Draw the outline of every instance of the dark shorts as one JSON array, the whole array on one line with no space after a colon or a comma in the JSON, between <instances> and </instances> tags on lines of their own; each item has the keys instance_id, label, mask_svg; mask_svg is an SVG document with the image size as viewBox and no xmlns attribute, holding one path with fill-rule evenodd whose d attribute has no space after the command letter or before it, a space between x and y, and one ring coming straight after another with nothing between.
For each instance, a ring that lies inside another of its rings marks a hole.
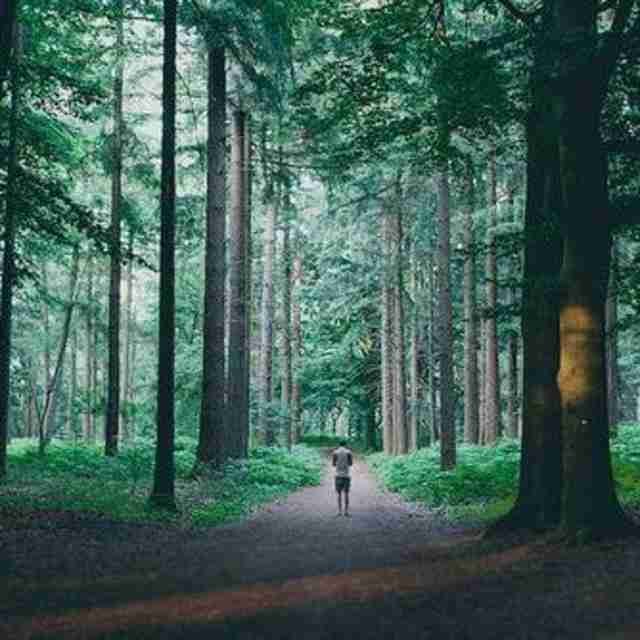
<instances>
[{"instance_id":1,"label":"dark shorts","mask_svg":"<svg viewBox=\"0 0 640 640\"><path fill-rule=\"evenodd\" d=\"M351 480L349 477L335 477L335 488L337 492L342 492L343 490L347 492L350 490L350 486Z\"/></svg>"}]
</instances>

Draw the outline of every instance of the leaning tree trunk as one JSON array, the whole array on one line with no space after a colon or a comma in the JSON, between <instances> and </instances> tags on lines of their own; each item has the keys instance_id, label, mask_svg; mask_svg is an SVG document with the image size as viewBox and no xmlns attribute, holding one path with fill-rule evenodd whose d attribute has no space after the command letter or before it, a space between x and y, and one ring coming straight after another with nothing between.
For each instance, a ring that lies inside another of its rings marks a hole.
<instances>
[{"instance_id":1,"label":"leaning tree trunk","mask_svg":"<svg viewBox=\"0 0 640 640\"><path fill-rule=\"evenodd\" d=\"M176 84L177 6L177 0L164 0L163 85L162 108L161 180L160 275L158 379L157 398L157 437L155 453L154 478L150 502L155 507L175 509L175 468L174 455L175 423L175 212L176 188L175 164Z\"/></svg>"},{"instance_id":2,"label":"leaning tree trunk","mask_svg":"<svg viewBox=\"0 0 640 640\"><path fill-rule=\"evenodd\" d=\"M477 347L478 339L478 324L477 317L475 249L473 223L473 216L475 204L474 178L472 161L468 157L466 171L466 200L464 214L463 240L464 244L464 390L464 441L471 444L479 444L479 397Z\"/></svg>"},{"instance_id":3,"label":"leaning tree trunk","mask_svg":"<svg viewBox=\"0 0 640 640\"><path fill-rule=\"evenodd\" d=\"M196 466L210 464L217 468L221 467L228 454L228 446L225 428L225 212L226 171L225 166L226 132L226 93L225 50L221 47L210 49L208 53L208 121L205 281L203 328L202 375L201 406L198 445L196 455Z\"/></svg>"},{"instance_id":4,"label":"leaning tree trunk","mask_svg":"<svg viewBox=\"0 0 640 640\"><path fill-rule=\"evenodd\" d=\"M487 313L485 322L486 360L484 386L484 414L485 444L495 445L501 432L500 425L501 420L500 409L500 385L498 347L497 322L496 314L497 308L497 255L496 238L497 216L497 195L496 152L493 146L489 158L489 184L488 205L489 211L487 252L486 265L486 303Z\"/></svg>"},{"instance_id":5,"label":"leaning tree trunk","mask_svg":"<svg viewBox=\"0 0 640 640\"><path fill-rule=\"evenodd\" d=\"M124 0L117 0L115 8L117 13L116 38L116 59L114 80L113 113L113 126L111 194L110 267L108 353L108 377L105 419L105 456L115 456L118 451L120 408L120 326L121 304L121 212L122 208L123 120L124 39Z\"/></svg>"},{"instance_id":6,"label":"leaning tree trunk","mask_svg":"<svg viewBox=\"0 0 640 640\"><path fill-rule=\"evenodd\" d=\"M227 428L229 433L230 453L233 457L241 457L243 453L243 444L248 427L248 412L246 386L246 337L248 329L248 318L246 270L246 189L245 184L246 174L244 137L245 133L245 112L235 109L232 116L231 166L232 174L230 236L230 327L229 331Z\"/></svg>"},{"instance_id":7,"label":"leaning tree trunk","mask_svg":"<svg viewBox=\"0 0 640 640\"><path fill-rule=\"evenodd\" d=\"M450 273L450 214L448 169L443 167L437 177L438 205L438 248L437 255L438 277L438 311L437 315L438 329L438 354L440 378L439 382L440 396L440 442L441 466L443 470L454 469L456 462L455 402L454 390L452 316Z\"/></svg>"}]
</instances>

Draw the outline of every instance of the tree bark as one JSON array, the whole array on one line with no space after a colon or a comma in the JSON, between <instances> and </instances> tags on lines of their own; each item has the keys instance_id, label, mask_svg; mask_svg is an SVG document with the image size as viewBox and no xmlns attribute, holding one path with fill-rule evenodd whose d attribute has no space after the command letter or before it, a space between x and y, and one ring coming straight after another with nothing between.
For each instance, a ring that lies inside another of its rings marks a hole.
<instances>
[{"instance_id":1,"label":"tree bark","mask_svg":"<svg viewBox=\"0 0 640 640\"><path fill-rule=\"evenodd\" d=\"M123 358L122 389L120 407L121 414L120 421L123 441L127 442L131 442L132 438L129 426L129 413L131 366L131 346L133 307L133 257L135 233L133 227L129 227L128 252L128 257L126 273L126 282L127 284L125 306L125 323L123 335Z\"/></svg>"},{"instance_id":2,"label":"tree bark","mask_svg":"<svg viewBox=\"0 0 640 640\"><path fill-rule=\"evenodd\" d=\"M196 467L210 464L219 469L229 455L225 421L225 282L226 170L225 166L226 148L226 91L225 48L219 47L208 50L208 125L205 278L203 329L202 377L201 408L199 430L199 440L196 455Z\"/></svg>"},{"instance_id":3,"label":"tree bark","mask_svg":"<svg viewBox=\"0 0 640 640\"><path fill-rule=\"evenodd\" d=\"M455 399L454 390L453 363L452 311L450 281L450 221L449 180L447 167L442 167L437 177L438 207L438 248L437 255L438 277L438 356L440 377L439 381L440 395L440 441L441 469L446 470L453 469L456 463Z\"/></svg>"},{"instance_id":4,"label":"tree bark","mask_svg":"<svg viewBox=\"0 0 640 640\"><path fill-rule=\"evenodd\" d=\"M415 451L418 447L419 426L421 422L422 402L422 381L420 373L420 353L422 336L421 331L422 326L421 322L420 303L422 293L420 285L420 275L414 242L411 264L411 288L413 296L413 303L411 316L410 355L410 407L409 438L408 447L409 451Z\"/></svg>"},{"instance_id":5,"label":"tree bark","mask_svg":"<svg viewBox=\"0 0 640 640\"><path fill-rule=\"evenodd\" d=\"M7 168L4 217L2 287L0 294L0 479L5 478L7 471L7 446L9 434L11 378L10 364L12 349L13 291L16 279L15 250L16 229L18 220L18 191L17 176L19 159L18 154L18 123L20 115L21 94L19 65L20 61L20 38L19 31L15 30L16 41L11 61L11 105L9 127L9 143L7 153Z\"/></svg>"},{"instance_id":6,"label":"tree bark","mask_svg":"<svg viewBox=\"0 0 640 640\"><path fill-rule=\"evenodd\" d=\"M248 412L246 386L246 338L248 327L247 284L245 280L246 274L246 190L245 181L246 177L245 146L245 113L237 108L232 115L231 165L232 174L230 236L230 321L228 367L228 403L227 416L230 445L229 453L234 457L242 457L246 431L248 433Z\"/></svg>"},{"instance_id":7,"label":"tree bark","mask_svg":"<svg viewBox=\"0 0 640 640\"><path fill-rule=\"evenodd\" d=\"M497 307L497 262L496 239L497 215L497 190L496 151L493 145L489 158L489 190L488 199L489 217L487 235L486 290L486 313L485 328L486 350L486 361L484 387L485 396L484 413L486 444L495 445L501 432L500 397L500 383L498 349L497 321L496 317Z\"/></svg>"},{"instance_id":8,"label":"tree bark","mask_svg":"<svg viewBox=\"0 0 640 640\"><path fill-rule=\"evenodd\" d=\"M282 323L281 346L281 404L285 417L285 429L287 446L290 451L295 437L293 435L291 398L292 394L292 332L291 319L292 305L291 301L292 273L291 246L291 224L290 220L291 205L287 186L284 203L284 218L282 222L283 234L282 257L283 278Z\"/></svg>"},{"instance_id":9,"label":"tree bark","mask_svg":"<svg viewBox=\"0 0 640 640\"><path fill-rule=\"evenodd\" d=\"M617 435L617 427L619 420L619 382L618 359L618 334L617 330L618 316L618 259L615 240L612 244L611 266L609 278L608 294L606 299L605 316L606 346L607 403L608 409L608 420L609 430L612 436Z\"/></svg>"},{"instance_id":10,"label":"tree bark","mask_svg":"<svg viewBox=\"0 0 640 640\"><path fill-rule=\"evenodd\" d=\"M244 121L245 129L244 133L245 189L245 229L244 233L245 243L245 291L247 315L246 319L245 352L245 377L243 388L245 393L244 404L247 414L245 428L242 433L241 456L246 458L249 454L249 450L251 422L251 392L252 350L252 330L254 313L253 300L253 254L252 237L253 223L252 219L253 213L253 163L252 120L250 114L246 112Z\"/></svg>"},{"instance_id":11,"label":"tree bark","mask_svg":"<svg viewBox=\"0 0 640 640\"><path fill-rule=\"evenodd\" d=\"M123 139L123 95L124 73L124 0L117 0L115 8L117 13L114 85L113 104L113 130L111 192L110 267L108 349L108 377L105 419L105 456L115 456L118 450L120 411L120 326L121 304L121 234Z\"/></svg>"},{"instance_id":12,"label":"tree bark","mask_svg":"<svg viewBox=\"0 0 640 640\"><path fill-rule=\"evenodd\" d=\"M295 443L302 438L302 406L300 376L302 364L302 336L300 290L302 283L302 261L300 241L296 243L296 252L293 262L292 285L292 365L292 393L291 397L292 427Z\"/></svg>"},{"instance_id":13,"label":"tree bark","mask_svg":"<svg viewBox=\"0 0 640 640\"><path fill-rule=\"evenodd\" d=\"M160 271L158 386L157 401L157 438L155 454L154 477L150 502L153 506L175 510L175 474L174 451L175 427L175 212L176 186L175 166L176 84L177 6L176 0L164 0L163 85L162 100L161 188Z\"/></svg>"},{"instance_id":14,"label":"tree bark","mask_svg":"<svg viewBox=\"0 0 640 640\"><path fill-rule=\"evenodd\" d=\"M273 297L273 273L275 253L275 229L277 214L277 207L273 185L273 176L270 175L265 163L262 168L265 182L264 193L264 204L265 214L263 268L261 314L261 341L259 387L260 396L259 401L259 428L263 434L265 445L272 446L275 442L275 436L271 414L273 365L273 318L274 314ZM266 143L263 141L263 159L266 152Z\"/></svg>"},{"instance_id":15,"label":"tree bark","mask_svg":"<svg viewBox=\"0 0 640 640\"><path fill-rule=\"evenodd\" d=\"M86 335L85 370L86 374L85 381L85 438L87 442L91 442L95 440L93 413L94 409L93 378L93 325L92 321L93 313L92 309L93 301L93 263L91 257L87 257L87 289L86 326Z\"/></svg>"},{"instance_id":16,"label":"tree bark","mask_svg":"<svg viewBox=\"0 0 640 640\"><path fill-rule=\"evenodd\" d=\"M467 444L479 444L479 397L477 347L478 340L477 321L475 246L474 240L473 219L475 204L474 178L472 161L468 157L466 172L466 204L464 212L463 242L464 246L464 416L464 439Z\"/></svg>"},{"instance_id":17,"label":"tree bark","mask_svg":"<svg viewBox=\"0 0 640 640\"><path fill-rule=\"evenodd\" d=\"M384 203L382 214L382 231L383 269L381 291L381 385L382 403L383 443L383 451L388 455L395 455L394 436L394 416L393 389L394 382L393 369L393 344L394 308L392 293L392 238L390 214Z\"/></svg>"}]
</instances>

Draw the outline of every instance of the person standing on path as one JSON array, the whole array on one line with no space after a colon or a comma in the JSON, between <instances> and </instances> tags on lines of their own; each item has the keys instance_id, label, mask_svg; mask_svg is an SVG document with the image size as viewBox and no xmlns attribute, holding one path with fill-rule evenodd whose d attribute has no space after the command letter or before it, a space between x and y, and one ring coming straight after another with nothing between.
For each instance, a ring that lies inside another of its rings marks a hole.
<instances>
[{"instance_id":1,"label":"person standing on path","mask_svg":"<svg viewBox=\"0 0 640 640\"><path fill-rule=\"evenodd\" d=\"M344 440L339 442L339 447L333 451L332 458L332 463L335 468L335 487L337 495L338 505L338 516L342 515L342 495L344 491L344 515L349 518L349 495L351 479L350 476L350 468L353 463L353 456L351 450L347 448L347 444Z\"/></svg>"}]
</instances>

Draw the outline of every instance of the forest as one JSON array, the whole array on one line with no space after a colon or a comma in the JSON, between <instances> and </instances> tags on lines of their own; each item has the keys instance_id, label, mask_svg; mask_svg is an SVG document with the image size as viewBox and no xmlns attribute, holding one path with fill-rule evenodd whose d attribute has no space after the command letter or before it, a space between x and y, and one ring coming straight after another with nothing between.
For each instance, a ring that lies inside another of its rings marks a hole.
<instances>
[{"instance_id":1,"label":"forest","mask_svg":"<svg viewBox=\"0 0 640 640\"><path fill-rule=\"evenodd\" d=\"M406 511L387 502L390 545L405 549L432 534L419 528L404 531L403 516L426 518L442 538L507 556L514 539L549 543L566 563L568 549L623 544L628 566L640 565L637 537L640 512L640 269L640 1L634 0L58 0L0 0L0 534L13 541L0 548L0 575L11 578L5 631L27 637L162 637L156 628L129 632L99 616L82 632L59 600L37 626L21 628L38 599L34 575L71 576L60 530L83 546L102 521L106 558L120 535L141 542L145 526L168 545L234 530L248 549L257 544L241 523L254 517L275 535L290 536L286 518L334 516L328 452L344 440L355 453L352 540L362 571L382 571L388 564L356 547L380 534L366 516L380 491L394 491ZM432 637L518 637L513 630L493 636L441 617ZM271 636L249 627L243 637L352 637L303 634L300 611ZM593 637L575 620L528 637ZM242 557L238 541L222 559L221 586ZM23 529L31 532L32 565L17 552ZM244 596L244 617L270 609ZM314 541L300 538L296 550L310 561ZM319 526L331 541L336 524L307 521L303 528ZM179 625L160 610L157 625ZM208 637L204 626L178 637ZM121 564L101 570L105 576L125 571ZM325 572L344 561L329 554ZM93 603L88 588L75 608ZM360 482L362 520L356 523ZM269 570L288 562L273 556ZM403 594L407 577L395 576ZM380 588L372 576L368 594Z\"/></svg>"}]
</instances>

